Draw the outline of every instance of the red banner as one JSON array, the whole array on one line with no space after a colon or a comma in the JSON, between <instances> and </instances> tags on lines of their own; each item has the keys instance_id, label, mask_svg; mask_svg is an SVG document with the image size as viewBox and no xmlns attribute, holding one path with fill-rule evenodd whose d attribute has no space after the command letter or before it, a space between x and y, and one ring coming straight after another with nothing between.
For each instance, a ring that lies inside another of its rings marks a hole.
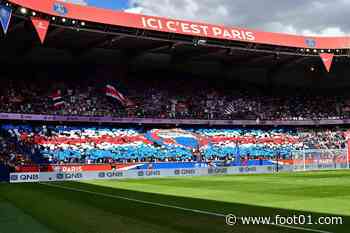
<instances>
[{"instance_id":1,"label":"red banner","mask_svg":"<svg viewBox=\"0 0 350 233\"><path fill-rule=\"evenodd\" d=\"M112 165L108 164L104 164L96 165L95 164L91 165L71 165L67 164L69 165L52 165L42 166L38 165L18 166L16 168L16 172L56 172L69 173L73 173L89 171L111 171L112 169ZM116 168L119 168L121 166L115 165Z\"/></svg>"},{"instance_id":2,"label":"red banner","mask_svg":"<svg viewBox=\"0 0 350 233\"><path fill-rule=\"evenodd\" d=\"M34 26L42 44L43 44L46 37L47 32L49 27L50 22L47 20L42 19L33 17L32 16L31 20Z\"/></svg>"},{"instance_id":3,"label":"red banner","mask_svg":"<svg viewBox=\"0 0 350 233\"><path fill-rule=\"evenodd\" d=\"M49 165L48 170L50 172L72 172L72 173L74 172L93 171L108 171L112 169L111 165L107 164L103 165L97 165L93 164L95 165Z\"/></svg>"},{"instance_id":4,"label":"red banner","mask_svg":"<svg viewBox=\"0 0 350 233\"><path fill-rule=\"evenodd\" d=\"M329 71L330 73L330 71L332 64L334 56L334 54L326 53L321 53L320 56L325 67L328 73Z\"/></svg>"},{"instance_id":5,"label":"red banner","mask_svg":"<svg viewBox=\"0 0 350 233\"><path fill-rule=\"evenodd\" d=\"M64 165L49 165L46 172L76 172L97 171L110 171L114 169L118 171L121 171L128 170L136 168L139 165L134 163L131 163L127 164L94 164L88 165L90 164L76 165L68 165L70 164Z\"/></svg>"},{"instance_id":6,"label":"red banner","mask_svg":"<svg viewBox=\"0 0 350 233\"><path fill-rule=\"evenodd\" d=\"M303 48L322 49L333 49L350 48L350 37L309 37L278 33L263 32L240 28L194 22L142 15L109 10L86 6L72 4L51 0L40 1L36 0L8 0L11 2L18 5L48 14L63 17L74 19L86 22L94 22L104 24L151 30L172 33L188 35L204 38L210 38L239 41L244 41L264 44Z\"/></svg>"}]
</instances>

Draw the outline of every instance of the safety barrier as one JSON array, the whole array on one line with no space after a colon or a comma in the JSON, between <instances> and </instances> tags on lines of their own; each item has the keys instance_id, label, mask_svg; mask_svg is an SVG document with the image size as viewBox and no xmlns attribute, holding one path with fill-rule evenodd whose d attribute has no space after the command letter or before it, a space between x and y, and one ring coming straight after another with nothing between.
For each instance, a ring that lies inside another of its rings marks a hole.
<instances>
[{"instance_id":1,"label":"safety barrier","mask_svg":"<svg viewBox=\"0 0 350 233\"><path fill-rule=\"evenodd\" d=\"M160 125L158 124L183 125L210 125L214 126L229 125L259 126L263 125L270 126L302 126L309 125L307 126L324 125L346 125L350 124L350 119L341 119L307 120L285 120L275 121L263 120L259 121L253 120L211 120L189 119L168 119L146 118L130 118L110 117L106 116L102 117L76 116L65 116L51 115L29 114L0 113L0 120L12 120L27 121L58 122L79 122L102 123L134 124L153 124Z\"/></svg>"}]
</instances>

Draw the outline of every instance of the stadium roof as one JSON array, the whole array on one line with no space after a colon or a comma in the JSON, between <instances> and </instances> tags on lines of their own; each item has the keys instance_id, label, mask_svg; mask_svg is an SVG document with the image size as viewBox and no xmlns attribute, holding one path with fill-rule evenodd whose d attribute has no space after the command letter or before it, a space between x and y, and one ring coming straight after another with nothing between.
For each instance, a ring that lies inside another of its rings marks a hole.
<instances>
[{"instance_id":1,"label":"stadium roof","mask_svg":"<svg viewBox=\"0 0 350 233\"><path fill-rule=\"evenodd\" d=\"M238 41L289 47L325 49L339 49L350 48L350 37L308 37L278 33L263 32L246 29L201 23L170 19L122 12L72 4L65 3L52 0L39 1L35 0L8 0L17 5L43 13L50 15L62 16L73 19L92 22L107 25L120 26L145 30L150 30L208 38L217 39ZM58 9L57 6L63 6Z\"/></svg>"},{"instance_id":2,"label":"stadium roof","mask_svg":"<svg viewBox=\"0 0 350 233\"><path fill-rule=\"evenodd\" d=\"M55 49L51 56L68 50L70 54L81 56L82 54L92 57L96 57L94 53L115 53L122 54L124 58L133 59L146 54L165 55L169 57L171 64L183 63L187 61L196 62L203 62L218 61L225 65L243 65L267 67L272 67L309 62L320 62L319 53L327 52L337 55L338 62L343 58L347 58L350 53L350 37L310 37L257 31L246 29L178 20L142 15L78 5L52 0L39 1L35 0L8 0L1 3L10 5L13 10L14 17L12 18L8 33L4 41L0 44L3 54L0 58L8 60L13 56L34 56L37 60L48 52L45 48ZM41 46L30 20L33 16L48 20L50 24L44 46Z\"/></svg>"}]
</instances>

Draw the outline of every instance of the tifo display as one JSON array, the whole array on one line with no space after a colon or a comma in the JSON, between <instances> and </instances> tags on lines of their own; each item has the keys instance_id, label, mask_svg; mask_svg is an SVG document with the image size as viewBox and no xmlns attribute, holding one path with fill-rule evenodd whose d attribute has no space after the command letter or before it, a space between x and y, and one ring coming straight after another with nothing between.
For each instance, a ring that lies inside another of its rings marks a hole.
<instances>
[{"instance_id":1,"label":"tifo display","mask_svg":"<svg viewBox=\"0 0 350 233\"><path fill-rule=\"evenodd\" d=\"M323 129L315 130L304 128L293 129L289 128L260 129L248 128L222 129L196 128L151 129L137 128L93 127L71 126L55 126L13 125L1 125L2 138L3 142L0 152L2 160L11 165L19 172L31 172L48 171L70 172L115 170L123 171L137 169L170 169L242 166L273 166L280 165L280 170L287 165L299 165L299 169L309 170L314 165L313 169L330 168L346 168L348 161L347 149L348 145L348 129ZM77 164L70 168L69 164Z\"/></svg>"}]
</instances>

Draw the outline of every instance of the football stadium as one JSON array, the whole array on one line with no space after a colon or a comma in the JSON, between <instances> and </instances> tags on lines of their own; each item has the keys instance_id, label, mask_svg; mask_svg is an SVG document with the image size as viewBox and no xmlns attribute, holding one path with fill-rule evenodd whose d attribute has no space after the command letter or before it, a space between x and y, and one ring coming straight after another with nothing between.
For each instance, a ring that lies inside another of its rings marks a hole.
<instances>
[{"instance_id":1,"label":"football stadium","mask_svg":"<svg viewBox=\"0 0 350 233\"><path fill-rule=\"evenodd\" d=\"M350 37L332 37L304 36L262 31L110 10L52 0L0 0L0 63L0 233L276 233L348 233L350 228L350 92Z\"/></svg>"}]
</instances>

